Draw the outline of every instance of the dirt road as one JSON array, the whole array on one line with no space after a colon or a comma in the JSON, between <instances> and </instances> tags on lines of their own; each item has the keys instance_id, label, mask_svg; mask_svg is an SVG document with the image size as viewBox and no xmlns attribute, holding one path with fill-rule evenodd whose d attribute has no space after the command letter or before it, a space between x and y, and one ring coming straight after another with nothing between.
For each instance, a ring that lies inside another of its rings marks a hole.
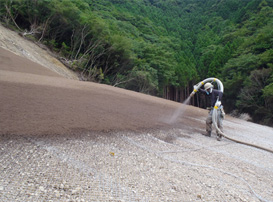
<instances>
[{"instance_id":1,"label":"dirt road","mask_svg":"<svg viewBox=\"0 0 273 202\"><path fill-rule=\"evenodd\" d=\"M273 154L264 151L234 143L225 139L220 142L216 141L215 134L210 138L200 135L204 128L207 111L190 106L185 106L174 102L105 85L83 82L65 78L54 72L40 65L0 48L0 186L0 201L188 201L273 201ZM273 129L230 117L224 121L225 132L232 137L264 146L273 149ZM177 110L181 111L176 121L170 125L168 121Z\"/></svg>"}]
</instances>

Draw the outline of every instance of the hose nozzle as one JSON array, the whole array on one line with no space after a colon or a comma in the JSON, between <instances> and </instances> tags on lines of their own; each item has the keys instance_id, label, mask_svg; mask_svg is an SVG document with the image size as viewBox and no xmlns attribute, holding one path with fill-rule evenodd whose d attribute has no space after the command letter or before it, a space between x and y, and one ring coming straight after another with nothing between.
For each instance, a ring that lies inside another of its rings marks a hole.
<instances>
[{"instance_id":1,"label":"hose nozzle","mask_svg":"<svg viewBox=\"0 0 273 202\"><path fill-rule=\"evenodd\" d=\"M195 88L193 88L195 89L191 92L190 97L193 97L198 90Z\"/></svg>"}]
</instances>

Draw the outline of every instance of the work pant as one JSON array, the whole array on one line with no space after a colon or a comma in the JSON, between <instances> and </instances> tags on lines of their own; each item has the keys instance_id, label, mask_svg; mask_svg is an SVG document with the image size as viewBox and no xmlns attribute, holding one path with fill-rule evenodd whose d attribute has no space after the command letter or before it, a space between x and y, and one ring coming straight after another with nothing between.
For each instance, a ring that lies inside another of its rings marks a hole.
<instances>
[{"instance_id":1,"label":"work pant","mask_svg":"<svg viewBox=\"0 0 273 202\"><path fill-rule=\"evenodd\" d=\"M207 134L211 134L212 128L212 118L213 110L211 110L210 109L209 114L206 120L206 130ZM219 109L217 109L217 124L219 129L223 132L223 118L222 111ZM218 133L216 130L217 134L218 136Z\"/></svg>"}]
</instances>

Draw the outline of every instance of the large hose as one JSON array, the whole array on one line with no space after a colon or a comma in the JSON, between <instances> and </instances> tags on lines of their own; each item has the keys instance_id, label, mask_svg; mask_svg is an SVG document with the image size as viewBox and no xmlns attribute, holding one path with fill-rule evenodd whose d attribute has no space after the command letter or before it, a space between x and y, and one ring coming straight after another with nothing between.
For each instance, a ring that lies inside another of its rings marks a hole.
<instances>
[{"instance_id":1,"label":"large hose","mask_svg":"<svg viewBox=\"0 0 273 202\"><path fill-rule=\"evenodd\" d=\"M220 134L227 139L233 141L237 143L242 144L253 147L267 151L273 153L273 150L257 145L234 139L227 136L219 129L217 122L217 118L219 115L219 110L217 110L217 107L214 107L212 115L212 120L213 124L216 129L218 133L219 134Z\"/></svg>"},{"instance_id":2,"label":"large hose","mask_svg":"<svg viewBox=\"0 0 273 202\"><path fill-rule=\"evenodd\" d=\"M217 121L218 117L219 116L220 116L218 107L216 106L217 102L216 103L213 109L212 116L212 120L213 124L216 129L218 133L219 134L223 136L225 138L229 140L233 141L237 143L242 144L260 149L264 150L268 152L273 153L273 150L271 149L266 148L261 146L246 142L238 140L231 138L226 135L219 129ZM217 82L218 88L219 90L223 92L224 90L224 88L222 83L219 79L215 78L208 78L195 85L194 88L193 92L189 95L192 97L198 90L200 88L207 82Z\"/></svg>"},{"instance_id":3,"label":"large hose","mask_svg":"<svg viewBox=\"0 0 273 202\"><path fill-rule=\"evenodd\" d=\"M218 89L223 92L224 92L224 88L222 83L219 79L215 78L208 78L200 82L196 85L195 84L193 92L189 95L192 97L198 90L200 88L206 83L209 82L216 82L218 86Z\"/></svg>"}]
</instances>

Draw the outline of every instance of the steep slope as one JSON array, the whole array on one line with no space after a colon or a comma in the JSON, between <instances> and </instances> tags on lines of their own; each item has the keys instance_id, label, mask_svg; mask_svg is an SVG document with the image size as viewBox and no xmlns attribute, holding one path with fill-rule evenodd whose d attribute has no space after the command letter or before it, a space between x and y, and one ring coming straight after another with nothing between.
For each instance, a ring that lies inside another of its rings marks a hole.
<instances>
[{"instance_id":1,"label":"steep slope","mask_svg":"<svg viewBox=\"0 0 273 202\"><path fill-rule=\"evenodd\" d=\"M26 58L47 68L66 78L77 80L78 80L77 74L71 71L67 68L58 60L47 51L37 45L30 41L18 35L19 34L6 28L0 24L0 47L2 47L24 58ZM21 68L22 72L26 68Z\"/></svg>"},{"instance_id":2,"label":"steep slope","mask_svg":"<svg viewBox=\"0 0 273 202\"><path fill-rule=\"evenodd\" d=\"M1 108L0 129L0 134L64 134L70 132L81 130L85 131L88 130L103 131L114 130L126 130L149 129L160 127L170 127L164 121L170 117L176 108L180 108L180 104L170 101L105 85L88 82L83 82L67 79L39 65L1 48L0 51L1 55L0 60L1 64L0 69L1 97L0 104ZM191 110L191 116L197 116L198 113L204 114L204 110L188 106Z\"/></svg>"}]
</instances>

